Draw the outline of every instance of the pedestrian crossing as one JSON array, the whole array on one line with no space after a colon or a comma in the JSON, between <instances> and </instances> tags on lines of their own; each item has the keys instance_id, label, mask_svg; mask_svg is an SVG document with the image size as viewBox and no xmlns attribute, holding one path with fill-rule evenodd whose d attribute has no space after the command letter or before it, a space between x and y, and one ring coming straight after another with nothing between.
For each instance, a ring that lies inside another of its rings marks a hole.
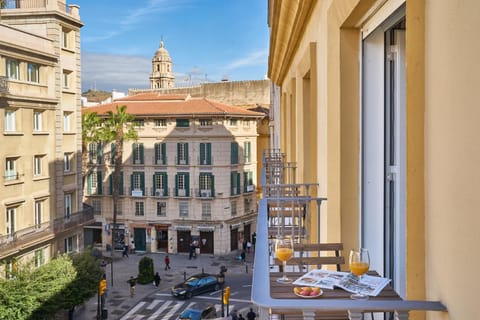
<instances>
[{"instance_id":1,"label":"pedestrian crossing","mask_svg":"<svg viewBox=\"0 0 480 320\"><path fill-rule=\"evenodd\" d=\"M178 317L185 309L192 308L196 308L201 309L208 304L214 304L209 302L185 300L175 300L161 299L162 294L157 294L154 298L147 300L139 301L133 308L120 318L120 320L155 320L159 319L168 320L173 320L178 319ZM239 305L246 304L247 301L243 302L239 301L236 303L228 305L230 311L235 309ZM217 312L217 317L221 317L221 303L215 303L214 305ZM211 299L206 298L206 299L198 299L201 300L213 300ZM224 309L226 313L226 305ZM204 298L206 297L197 297L200 298Z\"/></svg>"}]
</instances>

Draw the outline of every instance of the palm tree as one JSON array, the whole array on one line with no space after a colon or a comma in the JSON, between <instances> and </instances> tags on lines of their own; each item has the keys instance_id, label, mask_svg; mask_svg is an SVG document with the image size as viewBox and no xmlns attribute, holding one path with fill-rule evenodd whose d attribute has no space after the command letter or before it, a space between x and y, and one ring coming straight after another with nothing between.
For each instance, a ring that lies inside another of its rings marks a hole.
<instances>
[{"instance_id":1,"label":"palm tree","mask_svg":"<svg viewBox=\"0 0 480 320\"><path fill-rule=\"evenodd\" d=\"M134 128L134 124L135 116L127 113L125 105L121 106L116 105L116 113L108 111L100 133L101 137L101 140L107 143L112 142L114 143L114 150L112 150L112 154L114 166L112 184L113 217L112 240L112 258L114 254L114 236L116 231L116 227L118 210L118 202L121 177L121 172L123 152L123 145L125 141L138 139L138 135Z\"/></svg>"},{"instance_id":2,"label":"palm tree","mask_svg":"<svg viewBox=\"0 0 480 320\"><path fill-rule=\"evenodd\" d=\"M101 137L99 129L101 126L102 121L100 117L94 112L87 111L82 114L82 171L83 185L85 185L85 180L92 168L88 166L88 145L91 143L95 143L101 141Z\"/></svg>"}]
</instances>

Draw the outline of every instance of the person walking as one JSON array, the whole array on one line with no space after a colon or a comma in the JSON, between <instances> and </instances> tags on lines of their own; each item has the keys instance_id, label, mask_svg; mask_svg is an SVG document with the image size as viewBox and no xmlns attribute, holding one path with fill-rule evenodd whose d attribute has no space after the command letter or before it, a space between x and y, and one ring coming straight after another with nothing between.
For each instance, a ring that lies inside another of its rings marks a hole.
<instances>
[{"instance_id":1,"label":"person walking","mask_svg":"<svg viewBox=\"0 0 480 320\"><path fill-rule=\"evenodd\" d=\"M122 257L129 257L128 252L128 245L125 244L124 247L122 254Z\"/></svg>"},{"instance_id":2,"label":"person walking","mask_svg":"<svg viewBox=\"0 0 480 320\"><path fill-rule=\"evenodd\" d=\"M243 314L239 314L238 319L239 320L245 320L245 318L241 315Z\"/></svg>"},{"instance_id":3,"label":"person walking","mask_svg":"<svg viewBox=\"0 0 480 320\"><path fill-rule=\"evenodd\" d=\"M127 283L129 283L130 287L130 296L132 297L134 296L136 283L137 278L134 278L132 275L128 281L127 279Z\"/></svg>"},{"instance_id":4,"label":"person walking","mask_svg":"<svg viewBox=\"0 0 480 320\"><path fill-rule=\"evenodd\" d=\"M165 270L170 269L171 269L170 266L170 259L168 253L165 257L164 262L165 260Z\"/></svg>"},{"instance_id":5,"label":"person walking","mask_svg":"<svg viewBox=\"0 0 480 320\"><path fill-rule=\"evenodd\" d=\"M245 260L246 256L245 251L242 251L241 254L240 258L241 256L241 262L244 263L245 263Z\"/></svg>"},{"instance_id":6,"label":"person walking","mask_svg":"<svg viewBox=\"0 0 480 320\"><path fill-rule=\"evenodd\" d=\"M250 310L247 314L247 320L255 320L257 315L256 314L253 310L253 308L250 308Z\"/></svg>"},{"instance_id":7,"label":"person walking","mask_svg":"<svg viewBox=\"0 0 480 320\"><path fill-rule=\"evenodd\" d=\"M161 279L159 274L157 271L154 276L154 283L156 287L158 287L160 283Z\"/></svg>"},{"instance_id":8,"label":"person walking","mask_svg":"<svg viewBox=\"0 0 480 320\"><path fill-rule=\"evenodd\" d=\"M238 320L238 319L237 311L236 310L232 310L230 313L231 320Z\"/></svg>"}]
</instances>

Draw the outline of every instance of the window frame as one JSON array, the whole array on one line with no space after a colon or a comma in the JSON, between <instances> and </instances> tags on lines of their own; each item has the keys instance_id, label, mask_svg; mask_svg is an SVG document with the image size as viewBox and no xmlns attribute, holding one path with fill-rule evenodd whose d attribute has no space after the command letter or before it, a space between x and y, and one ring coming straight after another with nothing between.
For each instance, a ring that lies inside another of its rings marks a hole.
<instances>
[{"instance_id":1,"label":"window frame","mask_svg":"<svg viewBox=\"0 0 480 320\"><path fill-rule=\"evenodd\" d=\"M18 158L16 157L7 157L5 161L5 175L4 177L5 181L10 181L17 180L18 178L17 162Z\"/></svg>"},{"instance_id":2,"label":"window frame","mask_svg":"<svg viewBox=\"0 0 480 320\"><path fill-rule=\"evenodd\" d=\"M72 199L73 197L71 193L68 193L64 194L64 217L67 221L68 220L71 218L72 212Z\"/></svg>"},{"instance_id":3,"label":"window frame","mask_svg":"<svg viewBox=\"0 0 480 320\"><path fill-rule=\"evenodd\" d=\"M42 200L36 200L34 203L34 223L35 229L40 229L42 224L42 217L44 201Z\"/></svg>"},{"instance_id":4,"label":"window frame","mask_svg":"<svg viewBox=\"0 0 480 320\"><path fill-rule=\"evenodd\" d=\"M7 58L6 61L6 74L8 79L11 80L20 80L20 61L16 59L11 58Z\"/></svg>"},{"instance_id":5,"label":"window frame","mask_svg":"<svg viewBox=\"0 0 480 320\"><path fill-rule=\"evenodd\" d=\"M33 113L33 131L35 132L39 132L43 131L43 111L34 110Z\"/></svg>"},{"instance_id":6,"label":"window frame","mask_svg":"<svg viewBox=\"0 0 480 320\"><path fill-rule=\"evenodd\" d=\"M142 201L135 201L134 206L134 208L135 216L145 216L145 203Z\"/></svg>"},{"instance_id":7,"label":"window frame","mask_svg":"<svg viewBox=\"0 0 480 320\"><path fill-rule=\"evenodd\" d=\"M167 213L167 202L165 201L157 201L156 204L156 209L157 217L166 217Z\"/></svg>"},{"instance_id":8,"label":"window frame","mask_svg":"<svg viewBox=\"0 0 480 320\"><path fill-rule=\"evenodd\" d=\"M68 111L64 111L63 114L63 132L66 133L71 133L72 131L71 124L72 120L71 120L73 112Z\"/></svg>"},{"instance_id":9,"label":"window frame","mask_svg":"<svg viewBox=\"0 0 480 320\"><path fill-rule=\"evenodd\" d=\"M27 64L27 81L29 82L36 83L40 83L40 65L35 63L29 62Z\"/></svg>"},{"instance_id":10,"label":"window frame","mask_svg":"<svg viewBox=\"0 0 480 320\"><path fill-rule=\"evenodd\" d=\"M9 132L15 132L16 130L16 114L17 110L15 109L5 109L4 116L4 131Z\"/></svg>"},{"instance_id":11,"label":"window frame","mask_svg":"<svg viewBox=\"0 0 480 320\"><path fill-rule=\"evenodd\" d=\"M35 177L39 177L43 175L43 161L44 155L34 155L33 160L33 176Z\"/></svg>"}]
</instances>

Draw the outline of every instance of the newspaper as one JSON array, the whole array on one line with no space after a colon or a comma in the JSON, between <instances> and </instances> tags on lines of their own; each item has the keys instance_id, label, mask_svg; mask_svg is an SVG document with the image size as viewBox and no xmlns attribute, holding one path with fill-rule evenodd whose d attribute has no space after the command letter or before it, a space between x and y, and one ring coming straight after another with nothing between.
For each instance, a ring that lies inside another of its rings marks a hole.
<instances>
[{"instance_id":1,"label":"newspaper","mask_svg":"<svg viewBox=\"0 0 480 320\"><path fill-rule=\"evenodd\" d=\"M303 286L315 286L327 289L333 289L337 287L352 293L359 293L371 296L377 296L390 281L390 279L375 276L363 275L359 281L359 278L351 273L332 271L320 269L315 269L310 271L293 282L294 285Z\"/></svg>"}]
</instances>

